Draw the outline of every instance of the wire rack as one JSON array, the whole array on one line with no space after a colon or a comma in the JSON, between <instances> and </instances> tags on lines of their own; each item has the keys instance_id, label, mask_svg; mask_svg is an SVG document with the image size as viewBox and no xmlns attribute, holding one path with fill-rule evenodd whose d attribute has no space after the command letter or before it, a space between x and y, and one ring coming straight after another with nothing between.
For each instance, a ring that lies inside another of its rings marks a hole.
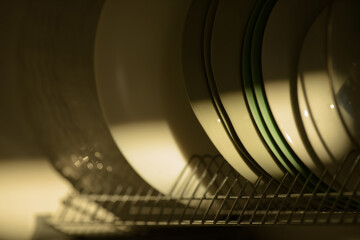
<instances>
[{"instance_id":1,"label":"wire rack","mask_svg":"<svg viewBox=\"0 0 360 240\"><path fill-rule=\"evenodd\" d=\"M255 183L248 182L233 170L221 156L193 156L183 172L192 171L186 185L181 185L181 192L176 184L171 194L165 195L159 193L147 185L119 185L105 191L94 192L90 189L75 191L66 196L57 212L47 219L48 224L60 231L71 235L96 235L100 234L115 235L134 231L139 228L163 226L218 226L296 224L360 224L360 183L359 170L360 153L354 153L344 159L334 175L325 170L314 187L309 188L312 176L302 181L300 175L294 176L286 174L280 179L269 179L261 175ZM346 174L346 178L341 186L336 186L336 179L342 174ZM326 178L331 180L326 190L319 187ZM187 190L194 183L195 178L197 183L191 194ZM206 191L200 191L201 186L206 186ZM96 181L101 181L98 176L94 177Z\"/></svg>"}]
</instances>

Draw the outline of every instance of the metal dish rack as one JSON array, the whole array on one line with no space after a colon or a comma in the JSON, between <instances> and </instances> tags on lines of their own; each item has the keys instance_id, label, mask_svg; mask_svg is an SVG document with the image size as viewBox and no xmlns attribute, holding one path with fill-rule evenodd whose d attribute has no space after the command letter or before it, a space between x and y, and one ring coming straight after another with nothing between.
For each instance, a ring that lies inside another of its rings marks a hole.
<instances>
[{"instance_id":1,"label":"metal dish rack","mask_svg":"<svg viewBox=\"0 0 360 240\"><path fill-rule=\"evenodd\" d=\"M360 224L360 177L356 175L360 159L360 154L356 153L355 158L352 158L350 171L346 172L348 177L344 185L335 192L331 183L327 191L320 191L317 185L313 191L309 191L307 187L310 177L303 183L299 183L300 176L293 177L287 174L279 181L261 176L255 184L249 183L234 171L221 156L212 157L208 156L193 156L186 168L191 168L192 177L197 175L199 180L198 186L207 178L207 186L205 194L197 194L197 186L191 195L184 195L189 184L184 185L181 196L163 195L148 186L124 185L120 184L113 189L106 192L100 192L94 193L89 190L75 191L66 196L57 212L47 219L48 224L61 232L72 235L90 236L103 235L116 235L134 231L140 228L166 226L231 226L248 225L307 224ZM341 172L347 161L346 159L338 169L337 173L332 176L332 184ZM357 182L350 190L345 187L352 176ZM319 183L330 174L325 171L319 181ZM99 181L102 179L93 179Z\"/></svg>"}]
</instances>

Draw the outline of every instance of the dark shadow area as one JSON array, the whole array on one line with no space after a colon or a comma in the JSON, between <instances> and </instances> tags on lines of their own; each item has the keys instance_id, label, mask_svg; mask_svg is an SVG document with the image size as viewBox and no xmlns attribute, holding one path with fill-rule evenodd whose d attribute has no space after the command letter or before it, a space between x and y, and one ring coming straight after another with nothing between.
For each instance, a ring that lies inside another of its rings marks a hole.
<instances>
[{"instance_id":1,"label":"dark shadow area","mask_svg":"<svg viewBox=\"0 0 360 240\"><path fill-rule=\"evenodd\" d=\"M111 236L101 236L75 237L71 237L58 232L48 226L43 218L39 217L37 220L37 228L32 240L54 239L75 240L98 239L109 240L113 240L117 239L122 240L138 240L167 239L180 240L184 239L193 240L205 239L210 240L253 240L272 239L283 240L287 239L300 240L306 239L311 240L325 239L330 240L356 240L360 239L360 230L357 225L349 226L333 226L329 227L325 226L270 226L234 227L168 227L146 228L140 228L132 233L124 233L123 235Z\"/></svg>"},{"instance_id":2,"label":"dark shadow area","mask_svg":"<svg viewBox=\"0 0 360 240\"><path fill-rule=\"evenodd\" d=\"M1 54L0 61L0 111L1 115L0 120L0 160L5 159L30 157L31 158L41 156L42 152L37 144L36 139L23 103L22 90L24 87L18 78L18 74L23 70L17 67L17 58L16 54L17 48L17 44L19 36L17 35L19 26L21 25L21 21L26 9L27 1L22 1L16 0L14 1L4 1L0 10L0 29L1 33L0 44L0 50Z\"/></svg>"}]
</instances>

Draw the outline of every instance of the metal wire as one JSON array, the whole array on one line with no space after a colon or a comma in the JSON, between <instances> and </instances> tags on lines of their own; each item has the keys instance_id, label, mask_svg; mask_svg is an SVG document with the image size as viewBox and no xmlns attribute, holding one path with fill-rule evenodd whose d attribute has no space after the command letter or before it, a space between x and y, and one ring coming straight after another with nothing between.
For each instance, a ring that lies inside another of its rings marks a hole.
<instances>
[{"instance_id":1,"label":"metal wire","mask_svg":"<svg viewBox=\"0 0 360 240\"><path fill-rule=\"evenodd\" d=\"M260 175L255 185L251 184L235 172L225 160L218 157L202 156L194 156L182 172L187 175L187 182L181 186L175 185L170 194L166 196L158 192L147 185L117 185L110 189L96 190L85 189L79 193L75 191L67 196L58 212L48 219L49 224L60 231L74 235L119 234L142 227L156 226L225 225L255 225L278 224L346 224L360 223L360 177L355 174L360 166L360 154L356 152L356 155L339 164L337 172L332 176L325 170L321 176L318 183L312 191L307 187L312 176L308 176L304 184L299 185L299 179L300 175L292 176L287 172L279 182L274 179L268 181ZM332 190L338 175L347 169L347 176L340 189ZM320 191L319 186L326 177L333 178L327 190ZM346 161L351 161L351 168L344 168ZM350 190L347 185L350 180L355 183ZM94 176L93 181L102 181L98 177ZM199 191L200 187L206 190ZM188 194L190 188L192 193Z\"/></svg>"}]
</instances>

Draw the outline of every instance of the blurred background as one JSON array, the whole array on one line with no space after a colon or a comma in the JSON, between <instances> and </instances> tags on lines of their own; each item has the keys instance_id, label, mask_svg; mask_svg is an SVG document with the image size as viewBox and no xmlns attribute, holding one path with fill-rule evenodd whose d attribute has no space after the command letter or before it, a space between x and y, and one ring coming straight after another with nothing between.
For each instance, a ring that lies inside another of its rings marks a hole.
<instances>
[{"instance_id":1,"label":"blurred background","mask_svg":"<svg viewBox=\"0 0 360 240\"><path fill-rule=\"evenodd\" d=\"M0 239L31 239L35 231L37 215L46 214L56 211L61 199L68 192L70 185L55 171L38 144L32 126L29 121L27 111L25 111L22 93L23 87L17 76L21 70L18 68L16 50L18 39L17 32L19 23L22 19L22 14L25 9L26 1L19 1L2 1L0 9L0 50L1 54L0 61L0 71L1 75L0 86L0 185Z\"/></svg>"}]
</instances>

